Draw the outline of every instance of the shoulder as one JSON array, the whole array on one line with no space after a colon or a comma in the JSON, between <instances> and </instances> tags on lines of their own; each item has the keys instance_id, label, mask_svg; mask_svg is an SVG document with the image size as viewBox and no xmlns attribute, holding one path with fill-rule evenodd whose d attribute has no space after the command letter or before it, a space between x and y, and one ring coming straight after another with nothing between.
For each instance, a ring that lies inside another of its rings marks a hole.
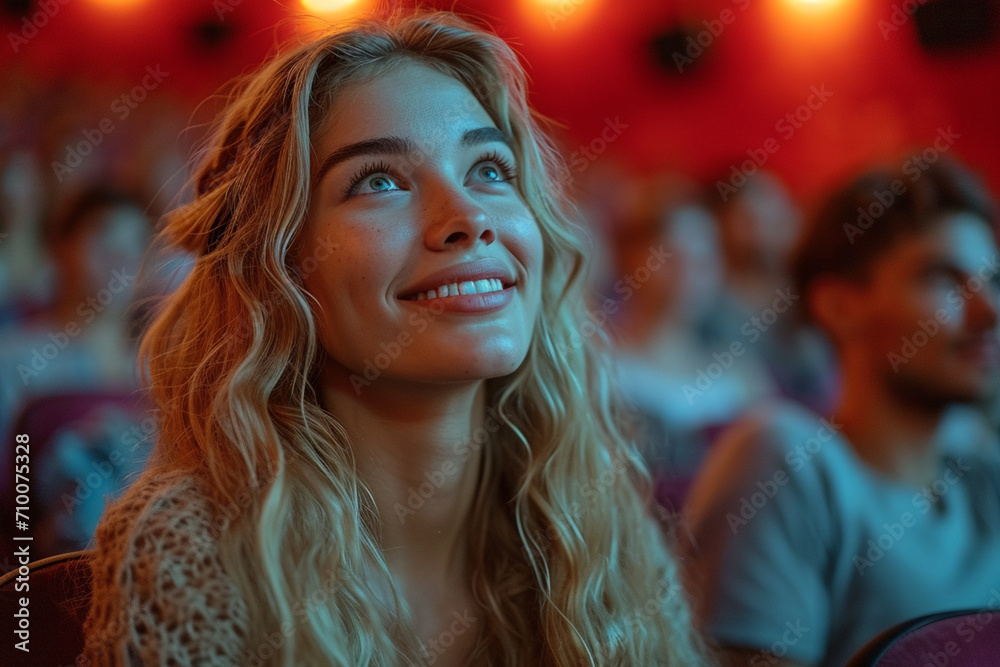
<instances>
[{"instance_id":1,"label":"shoulder","mask_svg":"<svg viewBox=\"0 0 1000 667\"><path fill-rule=\"evenodd\" d=\"M836 539L844 485L850 482L850 456L835 424L797 406L781 403L750 413L721 437L696 477L685 506L685 518L699 552L714 551L738 559L750 553L767 554L774 563L795 559L803 563L825 562Z\"/></svg>"},{"instance_id":2,"label":"shoulder","mask_svg":"<svg viewBox=\"0 0 1000 667\"><path fill-rule=\"evenodd\" d=\"M685 547L687 581L708 634L723 645L750 647L757 650L772 646L774 630L797 618L808 619L813 631L788 649L788 657L809 664L821 659L828 626L829 590L823 575L836 552L838 530L831 505L834 494L831 486L842 444L833 424L797 406L782 404L753 411L723 435L699 473L685 508L691 543Z\"/></svg>"},{"instance_id":3,"label":"shoulder","mask_svg":"<svg viewBox=\"0 0 1000 667\"><path fill-rule=\"evenodd\" d=\"M849 464L850 459L837 424L797 405L785 402L775 402L749 412L722 434L708 457L699 481L704 483L712 479L747 480L752 484L765 478L772 479L775 475L793 485L814 486L817 477L827 477L834 470Z\"/></svg>"},{"instance_id":4,"label":"shoulder","mask_svg":"<svg viewBox=\"0 0 1000 667\"><path fill-rule=\"evenodd\" d=\"M724 434L724 442L737 443L737 446L747 447L751 446L771 448L782 454L796 450L798 446L813 438L822 443L826 443L839 438L838 425L799 405L785 401L775 401L749 411Z\"/></svg>"},{"instance_id":5,"label":"shoulder","mask_svg":"<svg viewBox=\"0 0 1000 667\"><path fill-rule=\"evenodd\" d=\"M186 552L180 546L200 545L214 552L216 541L226 524L225 518L210 500L195 476L175 474L155 476L145 474L133 484L122 498L107 508L96 531L97 555L106 565L119 564L129 556L149 548L164 556L183 556Z\"/></svg>"},{"instance_id":6,"label":"shoulder","mask_svg":"<svg viewBox=\"0 0 1000 667\"><path fill-rule=\"evenodd\" d=\"M248 618L246 606L238 587L223 569L217 543L227 521L192 476L172 474L155 477L147 474L138 480L120 501L108 508L96 532L96 547L92 565L94 581L93 602L85 627L87 650L95 664L162 664L193 664L207 661L232 659L235 664L247 632Z\"/></svg>"}]
</instances>

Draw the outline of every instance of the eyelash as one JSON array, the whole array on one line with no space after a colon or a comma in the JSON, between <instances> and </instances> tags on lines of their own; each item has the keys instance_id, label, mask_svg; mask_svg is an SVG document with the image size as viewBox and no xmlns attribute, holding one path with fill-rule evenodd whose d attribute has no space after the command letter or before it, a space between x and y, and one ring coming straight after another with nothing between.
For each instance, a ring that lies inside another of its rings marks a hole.
<instances>
[{"instance_id":1,"label":"eyelash","mask_svg":"<svg viewBox=\"0 0 1000 667\"><path fill-rule=\"evenodd\" d=\"M351 179L344 191L344 196L348 197L356 193L356 189L366 178L379 173L384 173L390 176L395 180L398 176L394 170L389 165L384 162L365 164Z\"/></svg>"},{"instance_id":2,"label":"eyelash","mask_svg":"<svg viewBox=\"0 0 1000 667\"><path fill-rule=\"evenodd\" d=\"M511 181L517 178L516 170L511 161L495 150L491 150L490 152L480 157L475 164L478 165L484 162L492 162L498 166L504 181Z\"/></svg>"},{"instance_id":3,"label":"eyelash","mask_svg":"<svg viewBox=\"0 0 1000 667\"><path fill-rule=\"evenodd\" d=\"M400 180L398 174L391 166L384 162L366 164L358 172L353 175L344 191L344 196L348 197L356 193L357 187L367 178L376 174L383 173L389 176L394 180ZM516 171L511 161L494 149L483 155L474 164L478 166L485 162L492 162L498 167L504 182L515 180L517 176Z\"/></svg>"}]
</instances>

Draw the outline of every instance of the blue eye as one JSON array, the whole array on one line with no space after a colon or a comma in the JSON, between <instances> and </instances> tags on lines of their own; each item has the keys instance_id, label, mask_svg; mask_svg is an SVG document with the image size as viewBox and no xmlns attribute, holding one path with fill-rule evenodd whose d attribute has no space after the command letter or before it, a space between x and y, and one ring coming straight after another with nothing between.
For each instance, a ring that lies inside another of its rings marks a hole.
<instances>
[{"instance_id":1,"label":"blue eye","mask_svg":"<svg viewBox=\"0 0 1000 667\"><path fill-rule=\"evenodd\" d=\"M478 164L474 169L475 176L480 180L489 183L500 183L510 181L516 179L516 171L511 161L494 150L480 157Z\"/></svg>"},{"instance_id":2,"label":"blue eye","mask_svg":"<svg viewBox=\"0 0 1000 667\"><path fill-rule=\"evenodd\" d=\"M346 198L358 194L364 194L393 191L401 189L390 166L384 163L366 165L352 177L344 193Z\"/></svg>"},{"instance_id":3,"label":"blue eye","mask_svg":"<svg viewBox=\"0 0 1000 667\"><path fill-rule=\"evenodd\" d=\"M377 192L398 189L398 186L388 177L385 175L379 174L373 176L367 180L368 185L372 190Z\"/></svg>"},{"instance_id":4,"label":"blue eye","mask_svg":"<svg viewBox=\"0 0 1000 667\"><path fill-rule=\"evenodd\" d=\"M499 169L494 165L490 163L482 164L478 169L478 174L483 180L492 181L500 181L504 179Z\"/></svg>"}]
</instances>

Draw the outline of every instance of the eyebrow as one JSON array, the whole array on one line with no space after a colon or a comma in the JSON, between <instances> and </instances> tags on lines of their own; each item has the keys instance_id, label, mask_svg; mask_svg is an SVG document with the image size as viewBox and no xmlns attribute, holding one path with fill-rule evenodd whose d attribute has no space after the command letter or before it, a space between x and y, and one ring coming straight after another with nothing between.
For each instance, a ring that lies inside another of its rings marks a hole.
<instances>
[{"instance_id":1,"label":"eyebrow","mask_svg":"<svg viewBox=\"0 0 1000 667\"><path fill-rule=\"evenodd\" d=\"M346 145L336 150L324 159L317 172L315 183L319 183L328 171L337 165L349 159L363 155L400 155L413 154L419 152L418 147L411 140L397 136L388 136L364 140ZM460 140L460 146L464 148L481 144L498 142L510 146L511 142L505 134L495 127L482 127L465 131Z\"/></svg>"}]
</instances>

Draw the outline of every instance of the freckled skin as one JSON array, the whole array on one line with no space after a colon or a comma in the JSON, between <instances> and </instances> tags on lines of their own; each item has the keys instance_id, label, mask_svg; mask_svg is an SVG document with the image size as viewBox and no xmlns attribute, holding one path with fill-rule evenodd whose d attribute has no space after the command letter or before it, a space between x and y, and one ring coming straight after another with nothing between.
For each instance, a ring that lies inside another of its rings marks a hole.
<instances>
[{"instance_id":1,"label":"freckled skin","mask_svg":"<svg viewBox=\"0 0 1000 667\"><path fill-rule=\"evenodd\" d=\"M516 370L526 356L540 304L543 248L537 223L519 195L513 181L495 180L485 153L495 152L513 164L513 151L501 141L463 147L460 139L468 130L496 126L468 90L456 80L415 63L406 63L380 78L347 88L313 142L317 163L344 145L367 139L392 136L404 138L420 149L415 155L362 155L332 167L315 187L299 252L304 257L325 237L338 245L330 258L305 278L305 287L319 302L320 339L329 356L327 372L344 376L360 373L381 354L388 354L406 333L410 341L380 374L379 382L398 380L439 383L500 376ZM440 269L483 258L498 259L511 268L517 280L512 301L498 312L485 314L423 312L397 298L404 288ZM372 162L389 169L367 175L351 195L345 194L355 176Z\"/></svg>"}]
</instances>

